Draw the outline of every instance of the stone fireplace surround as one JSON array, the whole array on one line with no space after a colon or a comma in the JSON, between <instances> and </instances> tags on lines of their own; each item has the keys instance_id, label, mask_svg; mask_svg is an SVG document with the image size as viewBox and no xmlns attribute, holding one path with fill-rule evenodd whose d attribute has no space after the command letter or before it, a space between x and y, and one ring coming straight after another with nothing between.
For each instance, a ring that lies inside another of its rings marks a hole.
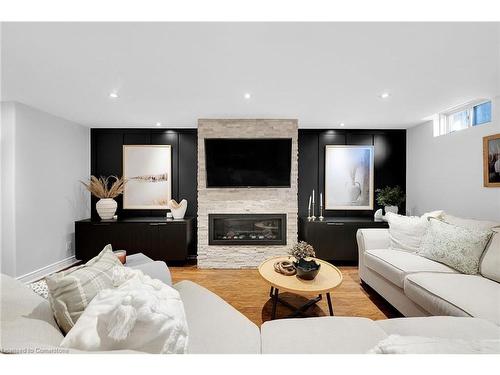
<instances>
[{"instance_id":1,"label":"stone fireplace surround","mask_svg":"<svg viewBox=\"0 0 500 375\"><path fill-rule=\"evenodd\" d=\"M292 245L297 241L298 183L298 120L286 119L233 119L199 119L198 125L198 268L255 268L264 260L270 257L285 254ZM291 184L290 188L206 188L206 180L204 138L292 138L292 147ZM286 245L209 245L209 214L287 214Z\"/></svg>"}]
</instances>

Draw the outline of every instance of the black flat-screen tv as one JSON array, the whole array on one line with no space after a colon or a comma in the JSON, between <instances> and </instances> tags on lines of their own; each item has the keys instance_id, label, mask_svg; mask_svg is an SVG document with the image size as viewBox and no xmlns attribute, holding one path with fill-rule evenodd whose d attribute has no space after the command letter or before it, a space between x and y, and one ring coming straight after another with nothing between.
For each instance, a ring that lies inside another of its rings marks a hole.
<instances>
[{"instance_id":1,"label":"black flat-screen tv","mask_svg":"<svg viewBox=\"0 0 500 375\"><path fill-rule=\"evenodd\" d=\"M205 143L206 179L208 188L221 187L290 187L291 173L291 158L292 140L287 138L259 139L238 139L220 138L216 139L206 138Z\"/></svg>"}]
</instances>

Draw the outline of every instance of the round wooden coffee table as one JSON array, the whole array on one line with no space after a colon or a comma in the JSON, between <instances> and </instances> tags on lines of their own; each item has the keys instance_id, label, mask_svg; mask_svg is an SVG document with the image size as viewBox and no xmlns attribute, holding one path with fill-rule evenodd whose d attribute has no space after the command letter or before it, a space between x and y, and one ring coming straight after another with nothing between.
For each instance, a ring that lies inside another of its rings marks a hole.
<instances>
[{"instance_id":1,"label":"round wooden coffee table","mask_svg":"<svg viewBox=\"0 0 500 375\"><path fill-rule=\"evenodd\" d=\"M272 315L272 319L276 319L276 311L278 302L286 306L294 311L289 317L305 316L304 312L322 299L322 295L325 294L327 299L330 316L334 315L330 294L331 291L342 283L342 274L340 270L328 262L313 257L316 262L322 264L319 272L313 280L304 280L299 278L295 275L291 276L286 276L279 273L274 270L274 264L279 261L288 260L293 260L293 258L288 256L281 256L268 259L261 263L258 269L261 276L271 285L270 296L273 300ZM279 296L279 291L286 291L299 294L313 294L317 296L299 307L294 306L283 300Z\"/></svg>"}]
</instances>

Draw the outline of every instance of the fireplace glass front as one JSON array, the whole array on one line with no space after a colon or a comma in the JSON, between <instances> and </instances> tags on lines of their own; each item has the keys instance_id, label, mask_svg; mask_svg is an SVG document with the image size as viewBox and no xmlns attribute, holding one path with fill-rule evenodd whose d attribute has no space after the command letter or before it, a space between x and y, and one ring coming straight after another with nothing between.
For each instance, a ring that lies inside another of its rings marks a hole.
<instances>
[{"instance_id":1,"label":"fireplace glass front","mask_svg":"<svg viewBox=\"0 0 500 375\"><path fill-rule=\"evenodd\" d=\"M209 245L286 245L286 214L209 214Z\"/></svg>"}]
</instances>

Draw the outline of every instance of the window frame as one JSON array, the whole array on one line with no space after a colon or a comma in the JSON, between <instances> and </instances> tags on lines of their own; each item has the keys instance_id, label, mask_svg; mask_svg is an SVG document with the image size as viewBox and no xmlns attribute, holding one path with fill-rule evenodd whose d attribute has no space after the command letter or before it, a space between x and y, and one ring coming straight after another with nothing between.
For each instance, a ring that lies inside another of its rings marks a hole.
<instances>
[{"instance_id":1,"label":"window frame","mask_svg":"<svg viewBox=\"0 0 500 375\"><path fill-rule=\"evenodd\" d=\"M475 100L439 113L438 118L438 131L436 136L440 136L475 127L490 123L493 121L493 103L491 99L478 99L480 100ZM484 104L489 102L491 103L491 112L490 121L481 123L479 124L473 125L474 119L474 107ZM467 120L466 127L456 130L452 130L452 124L451 120L453 116L462 112L466 112Z\"/></svg>"}]
</instances>

